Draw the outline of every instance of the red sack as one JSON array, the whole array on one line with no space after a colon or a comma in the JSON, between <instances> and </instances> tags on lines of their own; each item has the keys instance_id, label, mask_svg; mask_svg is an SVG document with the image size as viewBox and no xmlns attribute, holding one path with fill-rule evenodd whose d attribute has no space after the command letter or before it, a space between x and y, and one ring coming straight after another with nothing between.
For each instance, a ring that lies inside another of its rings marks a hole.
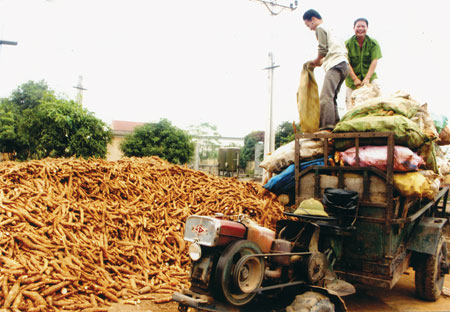
<instances>
[{"instance_id":1,"label":"red sack","mask_svg":"<svg viewBox=\"0 0 450 312\"><path fill-rule=\"evenodd\" d=\"M387 171L387 146L364 146L359 148L360 167L373 166L383 171ZM410 150L409 148L401 146L395 146L394 151L394 171L414 171L418 170L420 165L425 164L423 158ZM354 147L348 149L344 152L339 153L345 164L352 166L356 166L356 155L355 157L356 148Z\"/></svg>"}]
</instances>

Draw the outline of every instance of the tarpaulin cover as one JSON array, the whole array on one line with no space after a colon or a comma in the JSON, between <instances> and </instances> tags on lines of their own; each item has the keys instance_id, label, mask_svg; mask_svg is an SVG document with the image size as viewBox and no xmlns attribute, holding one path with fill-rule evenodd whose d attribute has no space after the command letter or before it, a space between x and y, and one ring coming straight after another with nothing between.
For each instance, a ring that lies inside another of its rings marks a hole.
<instances>
[{"instance_id":1,"label":"tarpaulin cover","mask_svg":"<svg viewBox=\"0 0 450 312\"><path fill-rule=\"evenodd\" d=\"M297 105L299 113L300 124L302 132L307 133L311 133L315 132L319 130L320 114L319 96L318 87L314 75L313 68L309 68L309 61L303 65L300 79L300 83L297 94Z\"/></svg>"},{"instance_id":2,"label":"tarpaulin cover","mask_svg":"<svg viewBox=\"0 0 450 312\"><path fill-rule=\"evenodd\" d=\"M284 194L289 195L290 201L290 205L295 198L295 164L292 164L289 166L278 175L271 178L263 187L277 195ZM323 157L321 158L301 163L300 166L300 171L310 166L317 165L324 165Z\"/></svg>"}]
</instances>

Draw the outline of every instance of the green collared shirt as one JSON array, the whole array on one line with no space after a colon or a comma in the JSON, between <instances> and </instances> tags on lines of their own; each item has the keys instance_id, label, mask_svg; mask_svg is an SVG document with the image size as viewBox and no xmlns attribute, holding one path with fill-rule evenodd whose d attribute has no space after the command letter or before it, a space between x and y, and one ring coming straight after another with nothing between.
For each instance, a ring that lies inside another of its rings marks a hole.
<instances>
[{"instance_id":1,"label":"green collared shirt","mask_svg":"<svg viewBox=\"0 0 450 312\"><path fill-rule=\"evenodd\" d=\"M374 59L378 59L382 57L380 46L376 40L366 35L363 45L362 50L360 47L355 35L349 39L345 42L348 54L348 58L351 65L354 71L358 78L362 81L367 73L369 69L371 63ZM346 85L351 88L355 90L355 86L352 78L349 75L346 79ZM371 77L370 81L377 78L376 72Z\"/></svg>"}]
</instances>

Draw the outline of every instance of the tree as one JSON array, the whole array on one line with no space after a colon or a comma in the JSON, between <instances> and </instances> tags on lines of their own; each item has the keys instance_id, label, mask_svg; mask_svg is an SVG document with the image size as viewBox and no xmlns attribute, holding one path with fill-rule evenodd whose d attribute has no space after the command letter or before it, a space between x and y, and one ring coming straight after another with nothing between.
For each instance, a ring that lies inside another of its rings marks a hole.
<instances>
[{"instance_id":1,"label":"tree","mask_svg":"<svg viewBox=\"0 0 450 312\"><path fill-rule=\"evenodd\" d=\"M245 169L248 161L253 161L255 157L255 145L259 142L263 142L264 140L264 131L254 131L247 135L244 139L244 145L241 152L240 157L239 166L244 169Z\"/></svg>"},{"instance_id":2,"label":"tree","mask_svg":"<svg viewBox=\"0 0 450 312\"><path fill-rule=\"evenodd\" d=\"M104 122L98 119L91 113L75 102L62 99L51 99L50 101L42 103L32 109L28 109L24 110L19 126L21 136L26 138L28 148L24 154L19 154L19 159L34 158L38 159L48 157L96 157L105 158L107 151L107 145L111 140L111 131Z\"/></svg>"},{"instance_id":3,"label":"tree","mask_svg":"<svg viewBox=\"0 0 450 312\"><path fill-rule=\"evenodd\" d=\"M23 84L13 91L11 96L10 101L16 105L19 110L33 108L40 104L42 100L52 98L54 98L54 92L48 88L48 84L42 80L38 82L29 81Z\"/></svg>"},{"instance_id":4,"label":"tree","mask_svg":"<svg viewBox=\"0 0 450 312\"><path fill-rule=\"evenodd\" d=\"M166 119L162 119L157 123L148 123L142 126L135 128L134 132L123 140L120 146L121 149L124 154L129 157L134 156L140 157L149 156L157 156L173 163L180 164L184 164L190 161L194 153L194 145L190 136L184 131L174 126Z\"/></svg>"},{"instance_id":5,"label":"tree","mask_svg":"<svg viewBox=\"0 0 450 312\"><path fill-rule=\"evenodd\" d=\"M17 122L16 113L13 108L15 107L6 99L1 99L0 104L0 153L9 153L11 154L18 150L20 145L19 139L17 133Z\"/></svg>"},{"instance_id":6,"label":"tree","mask_svg":"<svg viewBox=\"0 0 450 312\"><path fill-rule=\"evenodd\" d=\"M36 159L47 157L106 157L107 145L111 139L111 132L106 124L74 101L56 97L53 91L49 89L44 81L37 83L30 81L17 88L8 99L3 99L0 104L0 151L10 153L19 160Z\"/></svg>"},{"instance_id":7,"label":"tree","mask_svg":"<svg viewBox=\"0 0 450 312\"><path fill-rule=\"evenodd\" d=\"M294 132L293 123L289 122L290 121L286 121L282 123L278 126L278 127L275 134L275 149L279 148L280 146L290 142L295 139L294 138L295 136ZM297 133L300 133L300 127L297 123L296 128Z\"/></svg>"}]
</instances>

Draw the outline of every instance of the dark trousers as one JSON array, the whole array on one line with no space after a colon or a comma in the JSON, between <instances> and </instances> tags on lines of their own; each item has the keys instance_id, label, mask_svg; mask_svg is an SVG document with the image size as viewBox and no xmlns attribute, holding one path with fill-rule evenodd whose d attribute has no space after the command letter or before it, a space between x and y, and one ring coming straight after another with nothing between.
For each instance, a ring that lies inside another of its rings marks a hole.
<instances>
[{"instance_id":1,"label":"dark trousers","mask_svg":"<svg viewBox=\"0 0 450 312\"><path fill-rule=\"evenodd\" d=\"M349 66L346 62L342 62L337 65L333 67L326 72L319 100L320 102L320 124L319 126L321 130L326 129L332 130L339 121L339 116L337 108L337 97L340 90L342 84L349 73Z\"/></svg>"}]
</instances>

